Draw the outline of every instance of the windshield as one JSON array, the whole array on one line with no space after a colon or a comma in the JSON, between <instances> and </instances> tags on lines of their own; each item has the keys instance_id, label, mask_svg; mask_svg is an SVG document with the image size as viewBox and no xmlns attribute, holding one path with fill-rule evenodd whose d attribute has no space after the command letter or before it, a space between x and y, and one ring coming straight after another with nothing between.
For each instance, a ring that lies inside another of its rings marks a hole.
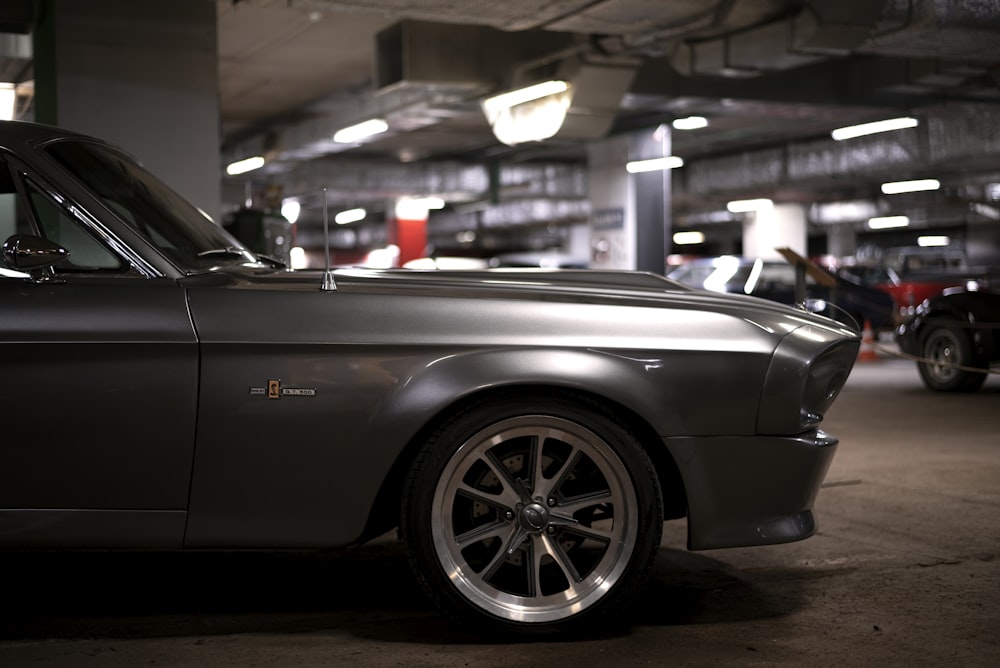
<instances>
[{"instance_id":1,"label":"windshield","mask_svg":"<svg viewBox=\"0 0 1000 668\"><path fill-rule=\"evenodd\" d=\"M52 143L45 148L63 167L85 185L122 220L181 269L189 273L204 271L225 262L253 263L257 259L241 244L199 210L128 157L108 146L86 141L67 140Z\"/></svg>"}]
</instances>

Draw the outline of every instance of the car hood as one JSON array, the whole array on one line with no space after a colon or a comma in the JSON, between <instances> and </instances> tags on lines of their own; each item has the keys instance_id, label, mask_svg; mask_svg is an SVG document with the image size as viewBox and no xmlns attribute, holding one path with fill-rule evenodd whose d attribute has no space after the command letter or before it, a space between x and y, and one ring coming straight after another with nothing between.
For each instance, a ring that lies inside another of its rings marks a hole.
<instances>
[{"instance_id":1,"label":"car hood","mask_svg":"<svg viewBox=\"0 0 1000 668\"><path fill-rule=\"evenodd\" d=\"M857 338L856 332L829 318L758 297L713 292L689 287L667 278L647 272L628 271L536 269L436 270L373 269L336 269L334 273L337 294L445 298L485 300L515 300L580 304L602 304L651 308L673 308L721 313L757 323L766 328L775 327L786 332L795 327L808 324L836 330L850 338ZM225 286L236 290L310 292L320 293L324 272L311 270L277 271L244 268L184 279L188 286L208 285Z\"/></svg>"}]
</instances>

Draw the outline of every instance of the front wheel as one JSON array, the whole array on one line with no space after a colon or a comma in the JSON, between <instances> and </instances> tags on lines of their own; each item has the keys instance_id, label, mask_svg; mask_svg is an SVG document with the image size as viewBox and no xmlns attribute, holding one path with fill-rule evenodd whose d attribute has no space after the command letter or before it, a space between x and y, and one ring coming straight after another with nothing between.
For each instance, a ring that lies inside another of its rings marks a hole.
<instances>
[{"instance_id":1,"label":"front wheel","mask_svg":"<svg viewBox=\"0 0 1000 668\"><path fill-rule=\"evenodd\" d=\"M616 614L637 593L650 568L661 537L663 516L659 487L653 467L635 437L609 413L585 400L566 397L504 396L470 406L453 417L426 442L410 474L404 492L401 530L419 581L433 601L451 617L481 630L525 632L563 631Z\"/></svg>"},{"instance_id":2,"label":"front wheel","mask_svg":"<svg viewBox=\"0 0 1000 668\"><path fill-rule=\"evenodd\" d=\"M980 372L969 369L977 366L972 341L962 330L946 327L936 327L924 333L920 340L921 360L917 365L922 380L929 389L940 391L974 392L980 388L986 379L985 369Z\"/></svg>"}]
</instances>

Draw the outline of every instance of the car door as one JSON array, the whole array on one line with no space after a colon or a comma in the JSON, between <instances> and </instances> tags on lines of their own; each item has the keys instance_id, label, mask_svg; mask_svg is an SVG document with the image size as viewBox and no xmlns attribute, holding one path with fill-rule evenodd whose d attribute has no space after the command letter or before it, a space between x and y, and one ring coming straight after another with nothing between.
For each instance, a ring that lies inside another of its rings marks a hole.
<instances>
[{"instance_id":1,"label":"car door","mask_svg":"<svg viewBox=\"0 0 1000 668\"><path fill-rule=\"evenodd\" d=\"M116 251L91 218L40 177L13 165L0 151L0 242L15 234L40 236L63 245L71 252L68 262L30 276L0 262L0 410L3 427L0 443L0 545L129 546L179 546L182 540L192 460L197 389L197 346L183 291L173 280L140 273Z\"/></svg>"}]
</instances>

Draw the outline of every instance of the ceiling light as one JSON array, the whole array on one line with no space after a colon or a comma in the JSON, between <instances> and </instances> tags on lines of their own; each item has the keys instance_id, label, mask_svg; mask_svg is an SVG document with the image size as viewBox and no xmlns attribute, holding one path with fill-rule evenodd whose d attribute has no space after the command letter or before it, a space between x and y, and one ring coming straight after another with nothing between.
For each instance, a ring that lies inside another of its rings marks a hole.
<instances>
[{"instance_id":1,"label":"ceiling light","mask_svg":"<svg viewBox=\"0 0 1000 668\"><path fill-rule=\"evenodd\" d=\"M496 112L513 107L520 104L565 92L569 89L569 85L566 81L558 80L550 80L500 94L485 99L482 104L484 109L487 113Z\"/></svg>"},{"instance_id":2,"label":"ceiling light","mask_svg":"<svg viewBox=\"0 0 1000 668\"><path fill-rule=\"evenodd\" d=\"M415 198L414 200L430 210L442 210L445 206L445 202L441 197L428 196L426 197Z\"/></svg>"},{"instance_id":3,"label":"ceiling light","mask_svg":"<svg viewBox=\"0 0 1000 668\"><path fill-rule=\"evenodd\" d=\"M849 126L833 130L831 133L833 139L839 141L866 135L902 129L916 127L919 123L917 119L909 117L901 117L857 125Z\"/></svg>"},{"instance_id":4,"label":"ceiling light","mask_svg":"<svg viewBox=\"0 0 1000 668\"><path fill-rule=\"evenodd\" d=\"M902 215L894 216L874 217L868 220L868 227L873 230L878 229L888 229L892 228L905 227L909 225L909 217Z\"/></svg>"},{"instance_id":5,"label":"ceiling light","mask_svg":"<svg viewBox=\"0 0 1000 668\"><path fill-rule=\"evenodd\" d=\"M732 213L741 213L752 212L769 209L773 207L773 201L765 198L758 199L738 200L727 202L727 210Z\"/></svg>"},{"instance_id":6,"label":"ceiling light","mask_svg":"<svg viewBox=\"0 0 1000 668\"><path fill-rule=\"evenodd\" d=\"M258 169L265 164L265 159L261 156L256 156L234 162L228 165L226 169L226 173L232 176L241 174Z\"/></svg>"},{"instance_id":7,"label":"ceiling light","mask_svg":"<svg viewBox=\"0 0 1000 668\"><path fill-rule=\"evenodd\" d=\"M366 211L362 208L354 208L337 213L334 218L336 224L343 225L363 220L366 216Z\"/></svg>"},{"instance_id":8,"label":"ceiling light","mask_svg":"<svg viewBox=\"0 0 1000 668\"><path fill-rule=\"evenodd\" d=\"M496 138L501 142L510 146L528 142L539 142L555 136L562 127L572 100L572 87L564 81L548 81L486 99L482 103L482 109Z\"/></svg>"},{"instance_id":9,"label":"ceiling light","mask_svg":"<svg viewBox=\"0 0 1000 668\"><path fill-rule=\"evenodd\" d=\"M690 116L688 117L680 118L673 120L672 125L674 129L681 130L691 130L703 128L708 126L708 121L705 117L699 116Z\"/></svg>"},{"instance_id":10,"label":"ceiling light","mask_svg":"<svg viewBox=\"0 0 1000 668\"><path fill-rule=\"evenodd\" d=\"M15 84L11 83L0 83L0 120L14 120L17 94Z\"/></svg>"},{"instance_id":11,"label":"ceiling light","mask_svg":"<svg viewBox=\"0 0 1000 668\"><path fill-rule=\"evenodd\" d=\"M427 218L429 210L439 210L444 208L445 204L444 200L439 197L428 196L426 197L402 197L396 202L395 213L397 219L408 220L419 220Z\"/></svg>"},{"instance_id":12,"label":"ceiling light","mask_svg":"<svg viewBox=\"0 0 1000 668\"><path fill-rule=\"evenodd\" d=\"M287 198L282 201L280 211L282 216L288 220L292 224L296 223L299 217L301 210L301 204L297 199L291 198Z\"/></svg>"},{"instance_id":13,"label":"ceiling light","mask_svg":"<svg viewBox=\"0 0 1000 668\"><path fill-rule=\"evenodd\" d=\"M376 118L367 120L363 122L343 128L333 135L333 140L338 143L355 143L359 141L384 132L388 130L388 125L385 120Z\"/></svg>"},{"instance_id":14,"label":"ceiling light","mask_svg":"<svg viewBox=\"0 0 1000 668\"><path fill-rule=\"evenodd\" d=\"M922 247L937 247L950 245L951 241L950 237L941 235L941 236L930 235L928 236L922 236L918 237L918 245Z\"/></svg>"},{"instance_id":15,"label":"ceiling light","mask_svg":"<svg viewBox=\"0 0 1000 668\"><path fill-rule=\"evenodd\" d=\"M630 173L637 173L678 168L683 166L683 161L680 157L674 156L668 156L664 157L644 160L633 161L626 163L626 170Z\"/></svg>"},{"instance_id":16,"label":"ceiling light","mask_svg":"<svg viewBox=\"0 0 1000 668\"><path fill-rule=\"evenodd\" d=\"M940 188L940 182L935 179L924 179L918 180L882 183L881 189L884 194L896 194L912 192L936 190Z\"/></svg>"},{"instance_id":17,"label":"ceiling light","mask_svg":"<svg viewBox=\"0 0 1000 668\"><path fill-rule=\"evenodd\" d=\"M696 231L675 232L672 238L674 243L678 245L694 245L704 243L705 239L704 232Z\"/></svg>"}]
</instances>

